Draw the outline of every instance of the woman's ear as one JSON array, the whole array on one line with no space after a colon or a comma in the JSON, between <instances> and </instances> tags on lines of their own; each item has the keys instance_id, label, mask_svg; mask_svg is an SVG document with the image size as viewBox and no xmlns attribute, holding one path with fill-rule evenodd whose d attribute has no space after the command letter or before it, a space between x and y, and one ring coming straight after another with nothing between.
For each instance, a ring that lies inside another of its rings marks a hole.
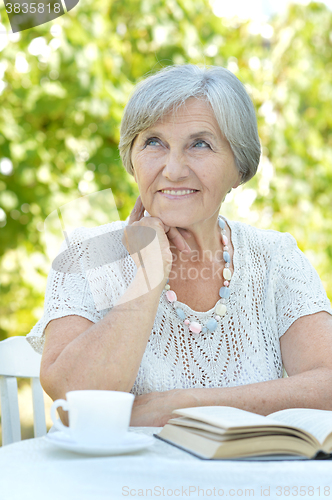
<instances>
[{"instance_id":1,"label":"woman's ear","mask_svg":"<svg viewBox=\"0 0 332 500\"><path fill-rule=\"evenodd\" d=\"M238 187L240 185L242 178L242 174L239 174L238 178L236 182L233 186L232 188L234 189Z\"/></svg>"},{"instance_id":2,"label":"woman's ear","mask_svg":"<svg viewBox=\"0 0 332 500\"><path fill-rule=\"evenodd\" d=\"M136 135L134 139L132 141L130 149L130 164L132 172L132 174L134 178L136 185L137 183L137 179L135 171L132 160L132 155L134 143L135 143L136 139L138 136Z\"/></svg>"},{"instance_id":3,"label":"woman's ear","mask_svg":"<svg viewBox=\"0 0 332 500\"><path fill-rule=\"evenodd\" d=\"M130 162L132 173L132 174L137 185L137 181L136 174L131 160L130 158Z\"/></svg>"}]
</instances>

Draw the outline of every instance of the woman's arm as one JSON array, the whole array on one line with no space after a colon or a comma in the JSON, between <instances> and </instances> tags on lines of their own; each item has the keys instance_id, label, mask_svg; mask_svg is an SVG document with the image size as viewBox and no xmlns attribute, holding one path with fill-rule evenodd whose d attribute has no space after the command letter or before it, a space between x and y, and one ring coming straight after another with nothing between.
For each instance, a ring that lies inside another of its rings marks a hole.
<instances>
[{"instance_id":1,"label":"woman's arm","mask_svg":"<svg viewBox=\"0 0 332 500\"><path fill-rule=\"evenodd\" d=\"M170 249L170 240L180 251L191 252L185 240L186 233L174 228L166 227L159 218L143 218L144 208L139 196L127 224L136 228L135 232L125 230L124 243L137 266L136 276L129 287L106 316L95 324L81 316L73 315L51 321L45 331L45 342L42 359L40 377L42 386L52 399L64 398L67 391L81 389L97 389L130 391L134 383L153 325L159 302L172 262L172 253ZM154 229L157 237L151 243L147 237L146 228ZM59 410L62 419L66 422L66 418L63 412Z\"/></svg>"},{"instance_id":2,"label":"woman's arm","mask_svg":"<svg viewBox=\"0 0 332 500\"><path fill-rule=\"evenodd\" d=\"M80 316L69 316L51 321L46 329L46 337L42 360L40 377L42 385L52 399L63 398L68 391L79 389L97 389L129 391L134 383L139 367L153 324L164 282L150 291L144 294L146 287L145 277L142 270L138 270L136 276L128 289L121 298L121 303L117 304L102 320L95 324Z\"/></svg>"},{"instance_id":3,"label":"woman's arm","mask_svg":"<svg viewBox=\"0 0 332 500\"><path fill-rule=\"evenodd\" d=\"M203 388L166 391L162 393L152 393L135 398L131 425L144 426L162 426L172 417L171 413L173 409L198 406L230 406L265 415L269 414L282 409L301 407L332 410L332 316L324 311L297 319L280 339L283 362L289 377L285 378L269 381L233 387L219 388Z\"/></svg>"}]
</instances>

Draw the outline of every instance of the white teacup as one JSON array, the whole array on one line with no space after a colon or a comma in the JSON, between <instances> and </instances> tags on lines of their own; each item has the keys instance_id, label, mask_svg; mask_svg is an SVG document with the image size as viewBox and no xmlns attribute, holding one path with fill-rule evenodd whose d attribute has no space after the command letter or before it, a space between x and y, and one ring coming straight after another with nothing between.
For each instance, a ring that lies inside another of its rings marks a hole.
<instances>
[{"instance_id":1,"label":"white teacup","mask_svg":"<svg viewBox=\"0 0 332 500\"><path fill-rule=\"evenodd\" d=\"M113 443L122 439L127 432L129 427L134 395L129 393L116 391L98 390L77 390L66 393L66 400L62 399L54 401L51 407L51 417L56 429L66 433L68 436L76 441L91 444ZM61 407L69 414L69 427L65 426L60 420L57 420L56 411L57 407Z\"/></svg>"}]
</instances>

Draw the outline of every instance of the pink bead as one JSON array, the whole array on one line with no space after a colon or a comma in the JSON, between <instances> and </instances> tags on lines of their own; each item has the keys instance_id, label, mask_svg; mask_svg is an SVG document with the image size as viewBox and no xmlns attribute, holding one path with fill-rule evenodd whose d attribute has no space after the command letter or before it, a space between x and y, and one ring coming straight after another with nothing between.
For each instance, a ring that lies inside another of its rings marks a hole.
<instances>
[{"instance_id":1,"label":"pink bead","mask_svg":"<svg viewBox=\"0 0 332 500\"><path fill-rule=\"evenodd\" d=\"M169 302L175 302L177 299L176 293L174 291L170 290L169 289L166 293L166 296Z\"/></svg>"},{"instance_id":2,"label":"pink bead","mask_svg":"<svg viewBox=\"0 0 332 500\"><path fill-rule=\"evenodd\" d=\"M222 239L224 245L228 245L228 237L224 235L223 234Z\"/></svg>"},{"instance_id":3,"label":"pink bead","mask_svg":"<svg viewBox=\"0 0 332 500\"><path fill-rule=\"evenodd\" d=\"M191 324L190 323L190 322L187 318L185 321L184 319L184 324L187 325Z\"/></svg>"},{"instance_id":4,"label":"pink bead","mask_svg":"<svg viewBox=\"0 0 332 500\"><path fill-rule=\"evenodd\" d=\"M202 328L200 324L196 322L191 322L189 326L189 330L195 334L199 334L201 332Z\"/></svg>"},{"instance_id":5,"label":"pink bead","mask_svg":"<svg viewBox=\"0 0 332 500\"><path fill-rule=\"evenodd\" d=\"M228 287L230 283L228 282L230 281L224 281L224 287Z\"/></svg>"},{"instance_id":6,"label":"pink bead","mask_svg":"<svg viewBox=\"0 0 332 500\"><path fill-rule=\"evenodd\" d=\"M218 321L222 318L218 315L215 315L215 320Z\"/></svg>"}]
</instances>

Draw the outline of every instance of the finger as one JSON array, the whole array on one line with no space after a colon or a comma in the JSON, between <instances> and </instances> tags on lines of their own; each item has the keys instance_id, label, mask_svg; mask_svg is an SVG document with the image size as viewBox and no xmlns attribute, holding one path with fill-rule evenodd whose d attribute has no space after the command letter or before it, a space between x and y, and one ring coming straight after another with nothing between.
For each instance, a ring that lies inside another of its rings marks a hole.
<instances>
[{"instance_id":1,"label":"finger","mask_svg":"<svg viewBox=\"0 0 332 500\"><path fill-rule=\"evenodd\" d=\"M142 197L138 196L132 211L129 217L128 223L129 225L133 223L134 222L141 220L144 215L144 207L142 203L141 198Z\"/></svg>"},{"instance_id":2,"label":"finger","mask_svg":"<svg viewBox=\"0 0 332 500\"><path fill-rule=\"evenodd\" d=\"M190 239L191 237L191 235L189 231L183 228L177 228L181 235L186 239Z\"/></svg>"},{"instance_id":3,"label":"finger","mask_svg":"<svg viewBox=\"0 0 332 500\"><path fill-rule=\"evenodd\" d=\"M186 253L191 253L191 250L188 244L180 233L177 228L173 227L171 227L167 233L168 240L172 241L172 242L179 251Z\"/></svg>"}]
</instances>

